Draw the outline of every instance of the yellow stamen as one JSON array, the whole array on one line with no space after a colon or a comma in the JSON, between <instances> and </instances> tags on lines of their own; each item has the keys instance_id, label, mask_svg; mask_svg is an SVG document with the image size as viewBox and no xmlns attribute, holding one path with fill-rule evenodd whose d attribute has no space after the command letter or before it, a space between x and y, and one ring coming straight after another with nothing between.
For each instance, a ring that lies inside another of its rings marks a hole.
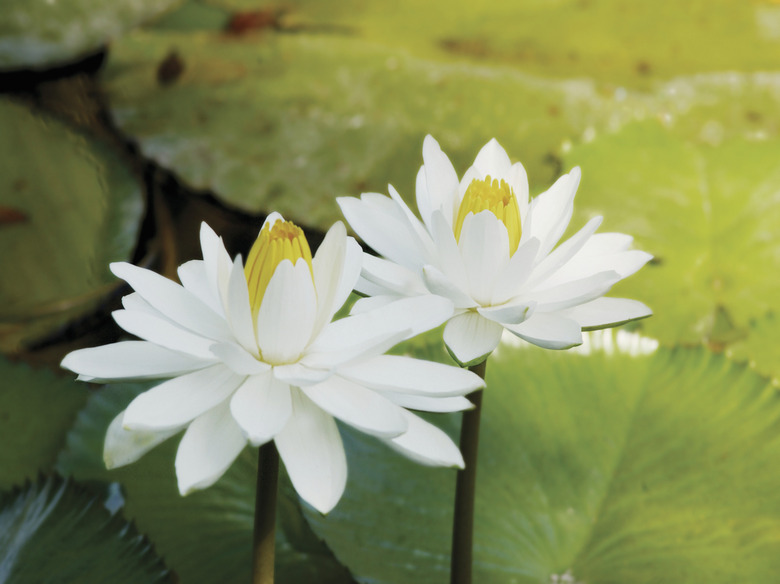
<instances>
[{"instance_id":1,"label":"yellow stamen","mask_svg":"<svg viewBox=\"0 0 780 584\"><path fill-rule=\"evenodd\" d=\"M514 193L509 185L503 180L493 179L488 175L484 180L474 179L468 187L461 202L455 223L454 230L455 238L459 241L464 221L469 212L475 214L487 210L493 213L506 226L509 237L509 250L510 256L517 250L522 233L522 229L518 204Z\"/></svg>"},{"instance_id":2,"label":"yellow stamen","mask_svg":"<svg viewBox=\"0 0 780 584\"><path fill-rule=\"evenodd\" d=\"M245 268L245 276L247 280L249 291L249 297L253 316L256 317L261 305L265 291L278 265L284 260L290 260L294 266L299 259L304 259L312 272L312 257L308 243L302 230L291 222L278 220L271 226L265 225L258 236L249 253Z\"/></svg>"}]
</instances>

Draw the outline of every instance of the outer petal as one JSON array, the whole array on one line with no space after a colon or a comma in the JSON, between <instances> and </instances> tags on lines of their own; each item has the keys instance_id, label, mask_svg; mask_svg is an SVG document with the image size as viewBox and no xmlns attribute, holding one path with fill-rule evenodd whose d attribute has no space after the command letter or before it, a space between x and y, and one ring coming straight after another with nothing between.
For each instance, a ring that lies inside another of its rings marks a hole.
<instances>
[{"instance_id":1,"label":"outer petal","mask_svg":"<svg viewBox=\"0 0 780 584\"><path fill-rule=\"evenodd\" d=\"M621 278L616 272L611 271L596 274L583 279L565 283L549 288L533 291L533 297L540 299L536 308L537 312L550 312L564 309L593 300L598 297L604 295Z\"/></svg>"},{"instance_id":2,"label":"outer petal","mask_svg":"<svg viewBox=\"0 0 780 584\"><path fill-rule=\"evenodd\" d=\"M255 357L259 354L255 336L247 282L240 254L235 260L229 279L226 294L225 311L232 331L236 339L242 347Z\"/></svg>"},{"instance_id":3,"label":"outer petal","mask_svg":"<svg viewBox=\"0 0 780 584\"><path fill-rule=\"evenodd\" d=\"M570 173L561 177L545 192L536 197L531 203L529 212L532 217L527 233L528 237L537 237L541 242L539 256L544 257L553 249L568 226L573 210L573 201L580 179L580 173L579 168L574 168Z\"/></svg>"},{"instance_id":4,"label":"outer petal","mask_svg":"<svg viewBox=\"0 0 780 584\"><path fill-rule=\"evenodd\" d=\"M478 375L460 368L404 356L380 355L339 369L339 375L372 389L425 396L462 396L484 387L485 383Z\"/></svg>"},{"instance_id":5,"label":"outer petal","mask_svg":"<svg viewBox=\"0 0 780 584\"><path fill-rule=\"evenodd\" d=\"M317 298L308 264L300 258L294 267L289 260L283 260L277 267L266 289L257 318L257 341L264 361L271 363L289 363L297 360L304 351L312 336L317 310Z\"/></svg>"},{"instance_id":6,"label":"outer petal","mask_svg":"<svg viewBox=\"0 0 780 584\"><path fill-rule=\"evenodd\" d=\"M225 320L214 312L206 305L175 282L148 270L126 263L112 263L110 266L113 273L118 277L128 282L138 294L153 307L161 313L183 327L201 335L217 340L228 340L233 337Z\"/></svg>"},{"instance_id":7,"label":"outer petal","mask_svg":"<svg viewBox=\"0 0 780 584\"><path fill-rule=\"evenodd\" d=\"M136 461L150 450L182 429L181 427L160 431L130 431L123 428L124 411L115 417L109 426L105 439L103 456L106 467L111 469L127 465Z\"/></svg>"},{"instance_id":8,"label":"outer petal","mask_svg":"<svg viewBox=\"0 0 780 584\"><path fill-rule=\"evenodd\" d=\"M291 391L289 385L275 379L270 371L266 374L254 376L247 378L234 394L230 401L230 410L233 417L242 429L253 446L258 446L270 440L283 429L292 413Z\"/></svg>"},{"instance_id":9,"label":"outer petal","mask_svg":"<svg viewBox=\"0 0 780 584\"><path fill-rule=\"evenodd\" d=\"M126 410L123 422L125 428L136 430L165 430L180 427L219 404L231 395L243 380L243 377L235 374L222 364L218 364L199 371L171 379L141 394L132 401Z\"/></svg>"},{"instance_id":10,"label":"outer petal","mask_svg":"<svg viewBox=\"0 0 780 584\"><path fill-rule=\"evenodd\" d=\"M409 424L407 432L398 437L385 441L389 446L405 456L418 463L429 466L440 466L464 468L464 461L458 448L448 435L438 428L409 412L405 412Z\"/></svg>"},{"instance_id":11,"label":"outer petal","mask_svg":"<svg viewBox=\"0 0 780 584\"><path fill-rule=\"evenodd\" d=\"M540 313L535 313L533 317L518 325L510 325L505 327L517 336L531 343L547 349L567 349L582 343L581 329L578 323L572 319L558 314Z\"/></svg>"},{"instance_id":12,"label":"outer petal","mask_svg":"<svg viewBox=\"0 0 780 584\"><path fill-rule=\"evenodd\" d=\"M378 393L337 375L333 375L319 384L301 388L308 398L331 415L356 428L369 434L385 438L397 436L407 430L407 423L401 408Z\"/></svg>"},{"instance_id":13,"label":"outer petal","mask_svg":"<svg viewBox=\"0 0 780 584\"><path fill-rule=\"evenodd\" d=\"M519 324L531 316L536 306L536 302L531 301L523 303L510 304L492 307L481 307L476 310L480 315L492 321L502 325L507 324Z\"/></svg>"},{"instance_id":14,"label":"outer petal","mask_svg":"<svg viewBox=\"0 0 780 584\"><path fill-rule=\"evenodd\" d=\"M227 367L237 374L242 375L255 375L263 373L269 370L271 366L256 358L242 347L234 343L218 343L212 345L210 349L214 356L218 357Z\"/></svg>"},{"instance_id":15,"label":"outer petal","mask_svg":"<svg viewBox=\"0 0 780 584\"><path fill-rule=\"evenodd\" d=\"M389 392L381 392L384 396L394 403L404 408L421 411L443 413L467 410L473 408L472 402L465 397L460 396L446 397L432 397Z\"/></svg>"},{"instance_id":16,"label":"outer petal","mask_svg":"<svg viewBox=\"0 0 780 584\"><path fill-rule=\"evenodd\" d=\"M338 502L345 488L347 475L347 464L342 442L334 419L308 399L301 391L293 388L292 393L293 413L284 429L275 438L276 445L295 489L304 500L322 513L328 513Z\"/></svg>"},{"instance_id":17,"label":"outer petal","mask_svg":"<svg viewBox=\"0 0 780 584\"><path fill-rule=\"evenodd\" d=\"M312 260L313 278L317 295L318 311L313 333L316 336L342 306L355 286L360 275L363 259L363 253L360 247L354 239L346 236L346 230L342 222L337 222L330 228Z\"/></svg>"},{"instance_id":18,"label":"outer petal","mask_svg":"<svg viewBox=\"0 0 780 584\"><path fill-rule=\"evenodd\" d=\"M497 347L502 333L502 325L489 320L474 312L466 312L451 319L445 327L443 337L446 344L450 351L459 362L465 365L476 363L481 361Z\"/></svg>"},{"instance_id":19,"label":"outer petal","mask_svg":"<svg viewBox=\"0 0 780 584\"><path fill-rule=\"evenodd\" d=\"M175 465L180 495L186 495L197 489L202 489L212 485L223 475L246 445L246 439L239 426L232 418L227 401L200 416L190 424L181 441L177 453Z\"/></svg>"},{"instance_id":20,"label":"outer petal","mask_svg":"<svg viewBox=\"0 0 780 584\"><path fill-rule=\"evenodd\" d=\"M569 282L591 276L597 273L607 271L614 271L618 273L621 279L630 276L641 268L652 258L651 254L637 250L629 250L621 252L596 256L583 255L582 252L576 255L566 264L545 280L544 285L551 286Z\"/></svg>"},{"instance_id":21,"label":"outer petal","mask_svg":"<svg viewBox=\"0 0 780 584\"><path fill-rule=\"evenodd\" d=\"M214 295L214 291L208 277L204 261L202 260L191 260L179 266L177 273L183 287L189 292L195 296L212 309L217 314L222 314L222 304L220 299Z\"/></svg>"},{"instance_id":22,"label":"outer petal","mask_svg":"<svg viewBox=\"0 0 780 584\"><path fill-rule=\"evenodd\" d=\"M438 269L430 265L423 266L423 279L428 290L433 294L447 298L451 301L456 308L463 309L471 308L477 306L477 302L472 299L464 289L460 288Z\"/></svg>"},{"instance_id":23,"label":"outer petal","mask_svg":"<svg viewBox=\"0 0 780 584\"><path fill-rule=\"evenodd\" d=\"M413 270L387 260L366 254L363 259L362 278L376 285L383 290L403 296L408 296L424 294L426 290L418 270Z\"/></svg>"},{"instance_id":24,"label":"outer petal","mask_svg":"<svg viewBox=\"0 0 780 584\"><path fill-rule=\"evenodd\" d=\"M495 281L492 292L492 304L501 304L518 295L523 285L531 274L534 261L537 256L540 245L539 239L532 238L520 244L507 265L498 275Z\"/></svg>"},{"instance_id":25,"label":"outer petal","mask_svg":"<svg viewBox=\"0 0 780 584\"><path fill-rule=\"evenodd\" d=\"M225 315L225 300L227 296L227 289L232 263L222 240L204 221L201 225L200 238L205 271L211 294L220 307L219 314Z\"/></svg>"},{"instance_id":26,"label":"outer petal","mask_svg":"<svg viewBox=\"0 0 780 584\"><path fill-rule=\"evenodd\" d=\"M440 211L435 211L432 216L432 232L438 252L439 268L456 287L464 291L469 290L468 277L465 265L451 226Z\"/></svg>"},{"instance_id":27,"label":"outer petal","mask_svg":"<svg viewBox=\"0 0 780 584\"><path fill-rule=\"evenodd\" d=\"M199 335L182 328L165 319L144 312L123 310L116 310L112 315L117 324L126 331L142 339L173 350L189 354L200 359L210 359L214 357L209 348L213 344L213 340Z\"/></svg>"},{"instance_id":28,"label":"outer petal","mask_svg":"<svg viewBox=\"0 0 780 584\"><path fill-rule=\"evenodd\" d=\"M425 252L424 255L425 261L431 261L436 255L436 250L430 235L425 225L417 218L397 191L392 185L388 185L388 192L390 196L407 219L408 223L415 235L418 247Z\"/></svg>"},{"instance_id":29,"label":"outer petal","mask_svg":"<svg viewBox=\"0 0 780 584\"><path fill-rule=\"evenodd\" d=\"M61 366L79 374L79 378L84 381L131 379L151 379L175 376L203 368L213 364L214 360L204 360L143 341L124 341L117 343L74 351L64 357Z\"/></svg>"},{"instance_id":30,"label":"outer petal","mask_svg":"<svg viewBox=\"0 0 780 584\"><path fill-rule=\"evenodd\" d=\"M332 369L316 369L308 367L301 362L284 365L276 366L272 370L275 378L290 385L301 387L315 384L325 380L332 374Z\"/></svg>"},{"instance_id":31,"label":"outer petal","mask_svg":"<svg viewBox=\"0 0 780 584\"><path fill-rule=\"evenodd\" d=\"M606 298L602 297L587 303L562 311L561 314L578 322L583 330L593 330L621 325L632 320L636 320L650 316L652 312L647 306L638 301L619 298Z\"/></svg>"},{"instance_id":32,"label":"outer petal","mask_svg":"<svg viewBox=\"0 0 780 584\"><path fill-rule=\"evenodd\" d=\"M424 179L425 189L421 191L418 185L417 194L417 206L423 220L430 231L432 227L431 217L433 212L441 210L445 217L452 217L459 183L456 172L452 164L437 142L432 136L428 135L424 138L423 149L423 156L424 164L420 171Z\"/></svg>"}]
</instances>

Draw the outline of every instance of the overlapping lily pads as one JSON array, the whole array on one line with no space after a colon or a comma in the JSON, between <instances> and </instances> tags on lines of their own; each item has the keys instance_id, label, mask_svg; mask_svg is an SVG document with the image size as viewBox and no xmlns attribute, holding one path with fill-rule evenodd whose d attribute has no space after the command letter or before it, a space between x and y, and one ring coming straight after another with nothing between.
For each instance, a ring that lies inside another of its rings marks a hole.
<instances>
[{"instance_id":1,"label":"overlapping lily pads","mask_svg":"<svg viewBox=\"0 0 780 584\"><path fill-rule=\"evenodd\" d=\"M159 14L181 2L181 0L113 0L109 2L98 0L70 0L66 2L39 0L5 0L0 15L0 69L43 68L67 63L96 50L132 27Z\"/></svg>"},{"instance_id":2,"label":"overlapping lily pads","mask_svg":"<svg viewBox=\"0 0 780 584\"><path fill-rule=\"evenodd\" d=\"M780 500L775 487L780 476L774 462L780 454L780 409L775 388L748 369L701 349L660 350L652 356L629 356L618 351L596 351L591 356L504 347L488 364L488 385L484 400L476 512L475 582L597 582L603 584L699 581L714 583L770 580L780 567L775 548L780 531ZM308 520L361 582L388 583L400 582L433 584L447 581L454 476L451 471L421 468L389 453L374 442L352 433L347 437L351 474L344 499L327 518L311 513ZM458 429L456 416L443 424L451 431Z\"/></svg>"},{"instance_id":3,"label":"overlapping lily pads","mask_svg":"<svg viewBox=\"0 0 780 584\"><path fill-rule=\"evenodd\" d=\"M134 527L104 508L101 499L78 485L54 477L0 494L0 580L7 584L24 584L45 582L52 584L79 582L87 583L120 582L130 584L154 584L172 582L168 571L149 543Z\"/></svg>"},{"instance_id":4,"label":"overlapping lily pads","mask_svg":"<svg viewBox=\"0 0 780 584\"><path fill-rule=\"evenodd\" d=\"M0 103L0 204L6 219L0 218L0 270L4 275L0 284L0 349L14 351L22 344L47 333L68 320L91 310L118 282L108 271L109 262L129 259L135 247L144 205L140 184L128 167L104 144L94 140L46 114L5 98Z\"/></svg>"},{"instance_id":5,"label":"overlapping lily pads","mask_svg":"<svg viewBox=\"0 0 780 584\"><path fill-rule=\"evenodd\" d=\"M126 499L125 516L132 519L150 537L170 568L187 584L250 581L251 551L256 475L256 453L247 449L219 482L210 488L182 498L178 493L174 470L175 450L178 442L175 438L150 452L138 462L121 469L106 471L102 459L103 440L109 423L144 386L117 385L105 388L91 398L68 437L67 444L58 461L59 472L84 480L121 483ZM280 584L317 581L326 584L348 584L353 580L308 526L290 489L280 493L277 541L277 580Z\"/></svg>"}]
</instances>

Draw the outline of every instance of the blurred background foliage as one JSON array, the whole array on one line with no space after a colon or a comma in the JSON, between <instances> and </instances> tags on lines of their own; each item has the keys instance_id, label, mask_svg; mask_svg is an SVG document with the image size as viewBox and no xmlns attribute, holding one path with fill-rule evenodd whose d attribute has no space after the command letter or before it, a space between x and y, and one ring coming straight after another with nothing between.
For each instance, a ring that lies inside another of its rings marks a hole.
<instances>
[{"instance_id":1,"label":"blurred background foliage","mask_svg":"<svg viewBox=\"0 0 780 584\"><path fill-rule=\"evenodd\" d=\"M656 259L612 292L647 302L656 315L633 326L633 332L660 341L654 355L633 355L620 335L593 336L591 351L556 353L504 345L489 365L477 515L478 582L756 582L776 579L780 518L780 432L778 318L780 303L780 3L772 0L634 1L626 0L502 0L486 4L434 0L426 2L203 0L6 0L0 13L0 347L0 526L0 582L66 582L76 569L91 581L241 582L249 575L255 455L248 450L216 486L183 499L175 491L172 441L126 469L108 472L102 467L102 438L108 423L143 387L86 387L57 369L66 351L118 339L110 314L126 290L107 270L109 261L128 260L175 278L175 266L197 255L197 227L205 219L224 237L231 254L246 253L265 214L276 209L305 228L313 248L339 213L334 197L395 187L411 204L424 134L435 135L461 175L485 142L494 136L528 171L533 196L574 165L584 170L571 231L597 213L605 216L603 231L623 231ZM361 435L345 432L351 473L344 501L324 519L301 504L287 486L279 512L279 582L445 582L454 473L415 467ZM448 361L435 332L398 350ZM84 552L48 553L53 539L77 542ZM455 436L459 416L431 417Z\"/></svg>"}]
</instances>

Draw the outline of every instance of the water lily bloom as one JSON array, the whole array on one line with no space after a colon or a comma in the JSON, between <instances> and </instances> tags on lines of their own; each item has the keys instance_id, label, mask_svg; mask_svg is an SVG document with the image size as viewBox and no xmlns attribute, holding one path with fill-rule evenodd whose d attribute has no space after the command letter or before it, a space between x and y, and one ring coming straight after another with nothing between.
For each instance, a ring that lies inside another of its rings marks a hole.
<instances>
[{"instance_id":1,"label":"water lily bloom","mask_svg":"<svg viewBox=\"0 0 780 584\"><path fill-rule=\"evenodd\" d=\"M632 237L617 233L595 233L603 218L595 217L565 242L558 244L572 217L574 197L581 177L578 167L560 178L547 191L530 200L526 172L520 163L513 164L495 138L485 145L460 181L448 157L430 135L423 143L423 164L416 178L416 201L421 220L411 211L394 188L389 186L390 197L375 193L339 198L340 208L353 230L382 257L366 256L356 290L369 296L355 305L354 313L407 297L436 296L450 299L454 306L444 330L444 340L453 356L462 364L480 363L498 344L504 329L531 343L551 349L565 349L582 343L582 331L614 326L652 314L648 307L635 300L603 297L615 283L639 270L652 256L631 248Z\"/></svg>"},{"instance_id":2,"label":"water lily bloom","mask_svg":"<svg viewBox=\"0 0 780 584\"><path fill-rule=\"evenodd\" d=\"M87 381L170 378L138 396L112 421L106 436L104 456L108 468L129 464L169 437L185 429L174 463L181 494L208 487L221 477L248 442L257 447L273 439L294 486L302 498L324 514L333 508L344 491L347 473L345 453L334 417L385 442L391 447L422 464L463 467L462 455L446 434L407 410L460 411L471 405L464 395L483 386L482 379L453 367L400 356L383 355L388 348L430 326L452 310L449 300L421 298L333 321L359 277L363 254L358 244L347 234L342 222L332 226L313 259L303 231L274 212L264 224L244 266L240 255L232 262L220 238L204 223L201 230L202 259L185 263L177 270L182 286L148 270L125 263L111 264L111 270L134 289L113 317L122 328L141 339L74 351L61 364Z\"/></svg>"}]
</instances>

